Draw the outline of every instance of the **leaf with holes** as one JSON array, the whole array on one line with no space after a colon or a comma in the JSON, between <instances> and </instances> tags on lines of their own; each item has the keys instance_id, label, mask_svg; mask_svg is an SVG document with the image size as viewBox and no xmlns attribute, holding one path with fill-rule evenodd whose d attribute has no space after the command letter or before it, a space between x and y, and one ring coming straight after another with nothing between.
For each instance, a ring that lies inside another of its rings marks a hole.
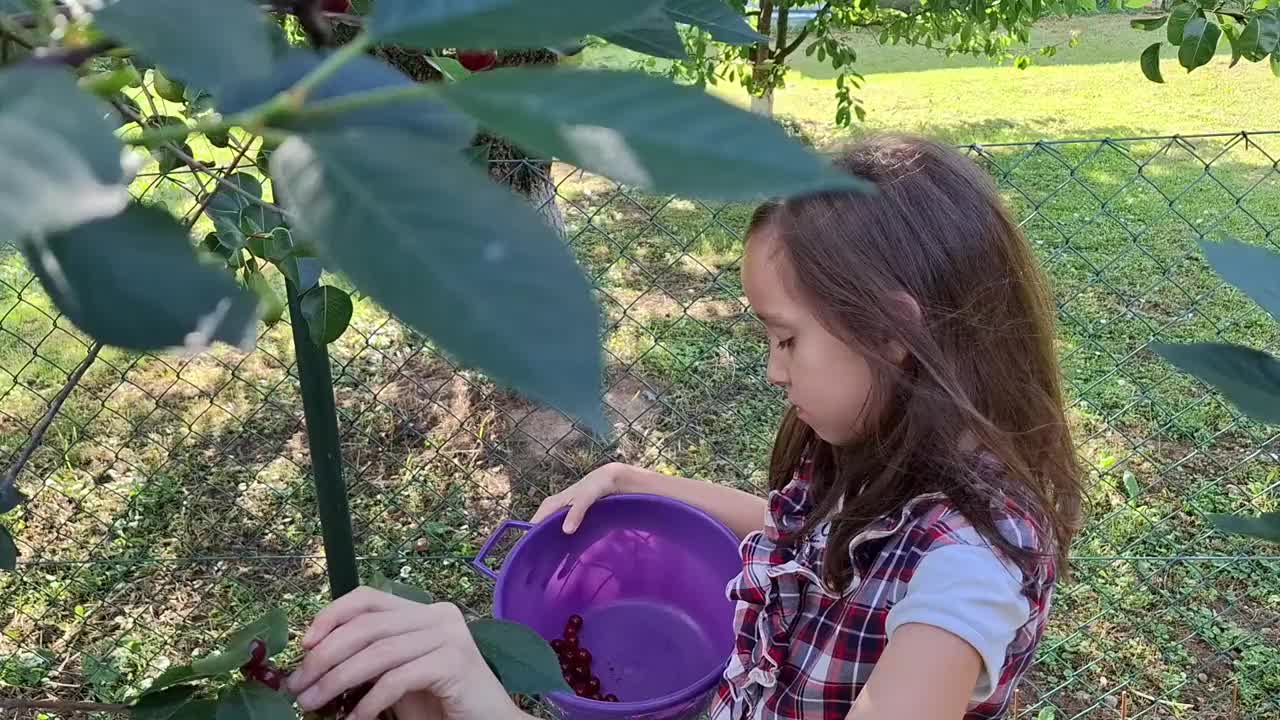
<instances>
[{"instance_id":1,"label":"leaf with holes","mask_svg":"<svg viewBox=\"0 0 1280 720\"><path fill-rule=\"evenodd\" d=\"M1209 263L1222 278L1245 294L1270 314L1276 321L1280 323L1280 254L1270 249L1233 240L1217 242L1202 241L1200 245Z\"/></svg>"},{"instance_id":2,"label":"leaf with holes","mask_svg":"<svg viewBox=\"0 0 1280 720\"><path fill-rule=\"evenodd\" d=\"M1180 46L1178 55L1180 64L1190 72L1206 64L1213 58L1222 35L1221 27L1202 17L1193 17L1186 25L1182 42Z\"/></svg>"},{"instance_id":3,"label":"leaf with holes","mask_svg":"<svg viewBox=\"0 0 1280 720\"><path fill-rule=\"evenodd\" d=\"M115 217L84 224L70 231L30 241L24 249L30 264L59 310L89 336L110 346L143 351L184 346L193 350L202 349L217 340L246 348L256 337L256 301L223 269L199 261L186 230L166 211L134 205Z\"/></svg>"},{"instance_id":4,"label":"leaf with holes","mask_svg":"<svg viewBox=\"0 0 1280 720\"><path fill-rule=\"evenodd\" d=\"M263 13L252 3L241 0L119 0L95 12L93 19L98 29L127 45L184 82L216 93L228 79L251 77L271 67L274 56L269 25Z\"/></svg>"},{"instance_id":5,"label":"leaf with holes","mask_svg":"<svg viewBox=\"0 0 1280 720\"><path fill-rule=\"evenodd\" d=\"M19 553L12 537L7 528L0 524L0 570L12 571L16 568L16 564Z\"/></svg>"},{"instance_id":6,"label":"leaf with holes","mask_svg":"<svg viewBox=\"0 0 1280 720\"><path fill-rule=\"evenodd\" d=\"M562 239L550 230L531 206L470 165L456 149L405 133L353 131L292 137L276 151L271 163L276 190L290 208L297 209L294 234L315 249L327 266L344 272L361 290L466 365L479 368L496 380L604 428L598 387L603 370L599 334L600 317L588 283Z\"/></svg>"},{"instance_id":7,"label":"leaf with holes","mask_svg":"<svg viewBox=\"0 0 1280 720\"><path fill-rule=\"evenodd\" d=\"M1268 512L1255 517L1224 514L1210 514L1209 519L1217 528L1224 532L1260 538L1275 543L1280 543L1280 512Z\"/></svg>"},{"instance_id":8,"label":"leaf with holes","mask_svg":"<svg viewBox=\"0 0 1280 720\"><path fill-rule=\"evenodd\" d=\"M288 619L281 609L274 609L266 615L236 631L228 640L222 651L193 662L192 669L197 676L214 676L234 671L244 665L251 658L250 645L256 638L266 643L268 657L274 656L286 648L288 640Z\"/></svg>"},{"instance_id":9,"label":"leaf with holes","mask_svg":"<svg viewBox=\"0 0 1280 720\"><path fill-rule=\"evenodd\" d=\"M694 26L706 31L717 41L733 45L742 45L753 44L766 38L749 26L742 14L723 0L666 0L666 10L668 15L678 22Z\"/></svg>"},{"instance_id":10,"label":"leaf with holes","mask_svg":"<svg viewBox=\"0 0 1280 720\"><path fill-rule=\"evenodd\" d=\"M1161 72L1160 65L1160 57L1161 43L1156 42L1145 49L1141 55L1140 62L1141 69L1145 77L1152 82L1160 83L1164 82Z\"/></svg>"},{"instance_id":11,"label":"leaf with holes","mask_svg":"<svg viewBox=\"0 0 1280 720\"><path fill-rule=\"evenodd\" d=\"M12 67L0 71L0 125L6 129L0 136L0 215L0 246L18 242L27 237L65 230L85 222L115 215L126 208L129 198L122 162L122 147L114 132L111 107L78 89L73 75L62 69L43 67Z\"/></svg>"},{"instance_id":12,"label":"leaf with holes","mask_svg":"<svg viewBox=\"0 0 1280 720\"><path fill-rule=\"evenodd\" d=\"M517 143L628 184L657 192L690 195L719 200L740 200L817 190L853 190L869 188L866 182L836 170L823 159L789 137L776 122L723 102L698 88L678 86L666 80L630 72L595 72L513 68L492 71L441 88L442 96L478 118L485 127Z\"/></svg>"},{"instance_id":13,"label":"leaf with holes","mask_svg":"<svg viewBox=\"0 0 1280 720\"><path fill-rule=\"evenodd\" d=\"M341 289L330 286L319 286L307 291L301 298L301 307L312 341L319 345L326 345L337 340L349 325L353 312L353 306L350 296Z\"/></svg>"},{"instance_id":14,"label":"leaf with holes","mask_svg":"<svg viewBox=\"0 0 1280 720\"><path fill-rule=\"evenodd\" d=\"M379 43L412 46L425 49L448 47L472 47L502 49L519 49L554 45L562 41L590 34L600 34L629 24L652 8L662 6L658 0L563 0L550 4L543 0L456 0L452 2L422 2L418 0L377 0L366 26Z\"/></svg>"},{"instance_id":15,"label":"leaf with holes","mask_svg":"<svg viewBox=\"0 0 1280 720\"><path fill-rule=\"evenodd\" d=\"M1260 421L1268 423L1280 423L1280 361L1264 352L1243 346L1213 343L1168 344L1158 343L1151 346L1154 351L1183 370L1212 385L1243 412Z\"/></svg>"},{"instance_id":16,"label":"leaf with holes","mask_svg":"<svg viewBox=\"0 0 1280 720\"><path fill-rule=\"evenodd\" d=\"M255 681L245 681L225 688L219 696L217 703L216 720L298 720L293 704L285 694L271 689Z\"/></svg>"},{"instance_id":17,"label":"leaf with holes","mask_svg":"<svg viewBox=\"0 0 1280 720\"><path fill-rule=\"evenodd\" d=\"M571 691L563 677L556 654L547 641L530 628L517 623L493 619L481 619L468 624L473 639L480 652L508 693L515 694L541 695L556 691Z\"/></svg>"},{"instance_id":18,"label":"leaf with holes","mask_svg":"<svg viewBox=\"0 0 1280 720\"><path fill-rule=\"evenodd\" d=\"M176 685L157 692L145 694L129 708L130 720L184 720L187 716L185 707L198 688L191 685Z\"/></svg>"}]
</instances>

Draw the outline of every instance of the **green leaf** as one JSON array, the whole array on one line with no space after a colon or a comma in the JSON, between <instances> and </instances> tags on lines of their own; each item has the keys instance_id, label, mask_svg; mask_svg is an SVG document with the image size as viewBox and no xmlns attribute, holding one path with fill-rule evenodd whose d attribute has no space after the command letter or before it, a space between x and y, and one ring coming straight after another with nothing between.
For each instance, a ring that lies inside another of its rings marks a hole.
<instances>
[{"instance_id":1,"label":"green leaf","mask_svg":"<svg viewBox=\"0 0 1280 720\"><path fill-rule=\"evenodd\" d=\"M140 698L159 693L173 687L204 676L197 675L191 665L170 666L159 676L155 680L146 690L142 692Z\"/></svg>"},{"instance_id":2,"label":"green leaf","mask_svg":"<svg viewBox=\"0 0 1280 720\"><path fill-rule=\"evenodd\" d=\"M16 567L17 558L20 554L8 529L0 524L0 570L13 571Z\"/></svg>"},{"instance_id":3,"label":"green leaf","mask_svg":"<svg viewBox=\"0 0 1280 720\"><path fill-rule=\"evenodd\" d=\"M172 347L203 348L217 340L242 346L256 338L255 301L222 269L200 263L186 231L165 211L134 205L116 217L94 221L63 233L29 241L26 251L29 262L59 310L88 335L108 345L134 350L153 350Z\"/></svg>"},{"instance_id":4,"label":"green leaf","mask_svg":"<svg viewBox=\"0 0 1280 720\"><path fill-rule=\"evenodd\" d=\"M1202 241L1200 245L1209 263L1223 279L1244 293L1280 322L1280 254L1265 247L1232 240L1219 242Z\"/></svg>"},{"instance_id":5,"label":"green leaf","mask_svg":"<svg viewBox=\"0 0 1280 720\"><path fill-rule=\"evenodd\" d=\"M181 720L216 720L216 716L218 704L215 700L196 700L188 703L183 709Z\"/></svg>"},{"instance_id":6,"label":"green leaf","mask_svg":"<svg viewBox=\"0 0 1280 720\"><path fill-rule=\"evenodd\" d=\"M297 130L336 130L357 127L375 127L420 132L440 142L462 146L475 135L475 122L440 101L425 94L428 89L422 95L347 111L337 115L317 116L299 115L290 120L275 123L276 127ZM320 53L296 49L280 60L270 73L233 84L227 90L219 107L224 114L240 113L266 101L295 84L323 61L331 51ZM346 63L308 94L303 110L317 103L391 88L420 86L402 72L372 57L360 56Z\"/></svg>"},{"instance_id":7,"label":"green leaf","mask_svg":"<svg viewBox=\"0 0 1280 720\"><path fill-rule=\"evenodd\" d=\"M1130 21L1130 24L1133 29L1137 29L1145 31L1153 31L1163 26L1168 20L1168 16L1161 16L1157 17L1152 17L1136 18Z\"/></svg>"},{"instance_id":8,"label":"green leaf","mask_svg":"<svg viewBox=\"0 0 1280 720\"><path fill-rule=\"evenodd\" d=\"M424 604L432 604L434 600L433 596L425 590L390 579L380 573L376 573L370 584L374 588L390 594Z\"/></svg>"},{"instance_id":9,"label":"green leaf","mask_svg":"<svg viewBox=\"0 0 1280 720\"><path fill-rule=\"evenodd\" d=\"M169 687L156 693L149 693L141 697L130 709L130 720L170 720L174 718L179 718L183 720L187 717L185 707L190 699L195 694L197 687L190 685L180 685Z\"/></svg>"},{"instance_id":10,"label":"green leaf","mask_svg":"<svg viewBox=\"0 0 1280 720\"><path fill-rule=\"evenodd\" d=\"M1160 65L1160 55L1161 43L1157 42L1146 48L1141 55L1140 64L1143 73L1146 78L1153 82L1160 83L1164 82L1161 72Z\"/></svg>"},{"instance_id":11,"label":"green leaf","mask_svg":"<svg viewBox=\"0 0 1280 720\"><path fill-rule=\"evenodd\" d=\"M438 55L425 56L426 61L444 76L447 81L456 81L464 78L471 74L457 59L450 57Z\"/></svg>"},{"instance_id":12,"label":"green leaf","mask_svg":"<svg viewBox=\"0 0 1280 720\"><path fill-rule=\"evenodd\" d=\"M606 40L620 46L651 56L672 59L687 59L684 43L671 18L661 7L657 6L637 20L635 24L602 35Z\"/></svg>"},{"instance_id":13,"label":"green leaf","mask_svg":"<svg viewBox=\"0 0 1280 720\"><path fill-rule=\"evenodd\" d=\"M1255 517L1221 514L1210 514L1209 519L1220 530L1227 533L1245 535L1263 539L1276 543L1280 543L1280 512L1267 512Z\"/></svg>"},{"instance_id":14,"label":"green leaf","mask_svg":"<svg viewBox=\"0 0 1280 720\"><path fill-rule=\"evenodd\" d=\"M219 236L221 244L237 250L246 246L248 233L269 232L285 224L280 212L253 201L262 197L262 187L258 179L248 173L238 172L227 178L225 182L238 190L220 184L211 198L206 210Z\"/></svg>"},{"instance_id":15,"label":"green leaf","mask_svg":"<svg viewBox=\"0 0 1280 720\"><path fill-rule=\"evenodd\" d=\"M1242 49L1239 36L1240 32L1238 26L1233 24L1225 24L1221 27L1230 45L1232 57L1228 68L1234 68L1243 57Z\"/></svg>"},{"instance_id":16,"label":"green leaf","mask_svg":"<svg viewBox=\"0 0 1280 720\"><path fill-rule=\"evenodd\" d=\"M281 609L274 609L266 615L235 632L228 640L223 650L192 663L192 669L197 676L209 677L229 673L243 666L251 657L250 646L256 638L266 643L268 657L274 656L286 648L288 640L288 619Z\"/></svg>"},{"instance_id":17,"label":"green leaf","mask_svg":"<svg viewBox=\"0 0 1280 720\"><path fill-rule=\"evenodd\" d=\"M289 698L281 692L275 691L255 681L245 681L226 688L220 693L217 703L216 720L297 720L298 716Z\"/></svg>"},{"instance_id":18,"label":"green leaf","mask_svg":"<svg viewBox=\"0 0 1280 720\"><path fill-rule=\"evenodd\" d=\"M1213 23L1202 17L1194 17L1186 24L1182 43L1179 48L1179 62L1189 72L1208 63L1213 57L1222 34L1220 26Z\"/></svg>"},{"instance_id":19,"label":"green leaf","mask_svg":"<svg viewBox=\"0 0 1280 720\"><path fill-rule=\"evenodd\" d=\"M0 486L0 514L6 513L14 509L26 499L17 488L15 484L9 484Z\"/></svg>"},{"instance_id":20,"label":"green leaf","mask_svg":"<svg viewBox=\"0 0 1280 720\"><path fill-rule=\"evenodd\" d=\"M1242 346L1212 343L1167 344L1160 343L1151 345L1154 351L1183 370L1212 385L1245 414L1264 423L1280 423L1280 362L1265 352Z\"/></svg>"},{"instance_id":21,"label":"green leaf","mask_svg":"<svg viewBox=\"0 0 1280 720\"><path fill-rule=\"evenodd\" d=\"M283 316L286 306L284 299L280 297L269 281L262 273L246 271L246 286L259 298L259 312L262 319L267 325L272 325L280 320Z\"/></svg>"},{"instance_id":22,"label":"green leaf","mask_svg":"<svg viewBox=\"0 0 1280 720\"><path fill-rule=\"evenodd\" d=\"M1193 3L1184 2L1174 6L1169 14L1167 26L1167 38L1169 43L1175 46L1180 45L1184 36L1184 30L1189 20L1198 13L1203 17L1199 10Z\"/></svg>"},{"instance_id":23,"label":"green leaf","mask_svg":"<svg viewBox=\"0 0 1280 720\"><path fill-rule=\"evenodd\" d=\"M265 15L252 3L242 0L119 0L94 13L94 21L98 29L129 46L176 78L216 94L227 80L255 76L270 67L274 56Z\"/></svg>"},{"instance_id":24,"label":"green leaf","mask_svg":"<svg viewBox=\"0 0 1280 720\"><path fill-rule=\"evenodd\" d=\"M459 152L418 137L396 133L351 132L293 137L277 150L271 164L277 192L299 213L293 229L331 265L344 271L362 291L421 332L430 336L462 363L483 369L489 376L603 428L599 391L602 369L599 329L600 317L587 282L564 243L523 199L500 187L468 163Z\"/></svg>"},{"instance_id":25,"label":"green leaf","mask_svg":"<svg viewBox=\"0 0 1280 720\"><path fill-rule=\"evenodd\" d=\"M340 289L332 286L318 286L306 292L301 298L301 306L303 315L306 320L312 341L319 345L326 345L337 340L349 325L353 312L353 305L350 296Z\"/></svg>"},{"instance_id":26,"label":"green leaf","mask_svg":"<svg viewBox=\"0 0 1280 720\"><path fill-rule=\"evenodd\" d=\"M442 96L478 118L485 127L522 145L632 185L659 192L727 200L745 200L767 195L831 189L861 189L867 183L840 172L790 137L775 122L722 101L694 87L679 86L660 78L629 72L593 72L514 68L491 71L442 88Z\"/></svg>"},{"instance_id":27,"label":"green leaf","mask_svg":"<svg viewBox=\"0 0 1280 720\"><path fill-rule=\"evenodd\" d=\"M152 70L152 85L155 92L160 98L169 102L178 103L185 103L185 93L186 89L184 84L178 81L171 79L166 76L159 70Z\"/></svg>"},{"instance_id":28,"label":"green leaf","mask_svg":"<svg viewBox=\"0 0 1280 720\"><path fill-rule=\"evenodd\" d=\"M1265 58L1280 46L1280 17L1272 13L1260 13L1252 18L1241 33L1239 42L1242 56L1252 62L1257 62Z\"/></svg>"},{"instance_id":29,"label":"green leaf","mask_svg":"<svg viewBox=\"0 0 1280 720\"><path fill-rule=\"evenodd\" d=\"M27 236L59 231L88 221L117 214L128 205L127 183L121 163L122 147L114 132L111 106L77 89L75 77L63 69L44 67L19 67L0 71L0 126L6 129L0 136L0 211L0 245L17 242Z\"/></svg>"},{"instance_id":30,"label":"green leaf","mask_svg":"<svg viewBox=\"0 0 1280 720\"><path fill-rule=\"evenodd\" d=\"M1280 77L1280 49L1278 49L1271 54L1269 62L1270 68L1274 76Z\"/></svg>"},{"instance_id":31,"label":"green leaf","mask_svg":"<svg viewBox=\"0 0 1280 720\"><path fill-rule=\"evenodd\" d=\"M1131 499L1137 498L1141 493L1141 488L1133 472L1125 470L1122 477L1128 497Z\"/></svg>"},{"instance_id":32,"label":"green leaf","mask_svg":"<svg viewBox=\"0 0 1280 720\"><path fill-rule=\"evenodd\" d=\"M481 619L468 624L477 647L508 693L515 694L543 695L553 691L570 691L563 678L557 656L546 640L531 629L521 624L493 619Z\"/></svg>"},{"instance_id":33,"label":"green leaf","mask_svg":"<svg viewBox=\"0 0 1280 720\"><path fill-rule=\"evenodd\" d=\"M695 26L707 32L717 41L733 45L746 45L756 43L765 38L748 25L742 14L722 0L666 0L666 11L677 22Z\"/></svg>"},{"instance_id":34,"label":"green leaf","mask_svg":"<svg viewBox=\"0 0 1280 720\"><path fill-rule=\"evenodd\" d=\"M366 26L379 43L412 46L427 49L446 47L477 47L499 49L518 49L554 45L559 42L589 34L599 34L629 25L651 8L662 6L657 0L561 0L552 4L542 0L454 0L450 2L423 2L419 0L378 0Z\"/></svg>"}]
</instances>

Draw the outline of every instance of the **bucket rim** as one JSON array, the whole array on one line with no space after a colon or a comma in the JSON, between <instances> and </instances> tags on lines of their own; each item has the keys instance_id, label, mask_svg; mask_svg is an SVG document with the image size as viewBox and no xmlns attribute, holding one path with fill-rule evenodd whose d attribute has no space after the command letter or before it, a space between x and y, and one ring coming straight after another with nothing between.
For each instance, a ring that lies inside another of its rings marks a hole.
<instances>
[{"instance_id":1,"label":"bucket rim","mask_svg":"<svg viewBox=\"0 0 1280 720\"><path fill-rule=\"evenodd\" d=\"M692 700L717 685L728 665L731 649L718 666L688 685L671 693L643 701L608 703L578 697L574 694L557 691L547 694L545 698L564 708L613 714L621 716L659 711ZM726 525L705 511L689 503L662 495L643 493L617 493L597 500L594 505L642 502L657 505L699 517L723 535L736 554L740 552L740 540ZM508 568L513 566L531 538L537 534L558 530L568 510L562 508L532 527L515 543L499 570L494 592L493 617L505 620L505 604L502 599Z\"/></svg>"}]
</instances>

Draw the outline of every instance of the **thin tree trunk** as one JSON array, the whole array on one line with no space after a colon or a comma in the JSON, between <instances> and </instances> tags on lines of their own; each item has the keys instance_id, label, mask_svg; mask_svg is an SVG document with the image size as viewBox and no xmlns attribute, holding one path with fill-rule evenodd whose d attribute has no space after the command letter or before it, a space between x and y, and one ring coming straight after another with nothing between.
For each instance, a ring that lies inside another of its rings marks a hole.
<instances>
[{"instance_id":1,"label":"thin tree trunk","mask_svg":"<svg viewBox=\"0 0 1280 720\"><path fill-rule=\"evenodd\" d=\"M754 113L771 117L773 113L773 94L769 82L769 64L772 57L768 39L771 37L774 6L773 0L760 0L760 13L757 23L757 31L765 37L756 45L752 71L754 92L752 94L751 109Z\"/></svg>"}]
</instances>

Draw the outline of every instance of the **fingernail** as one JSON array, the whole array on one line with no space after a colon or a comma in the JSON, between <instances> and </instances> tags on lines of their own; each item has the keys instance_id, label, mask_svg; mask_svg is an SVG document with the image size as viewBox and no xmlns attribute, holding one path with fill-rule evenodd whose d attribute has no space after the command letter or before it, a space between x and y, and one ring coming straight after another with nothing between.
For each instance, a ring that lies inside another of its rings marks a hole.
<instances>
[{"instance_id":1,"label":"fingernail","mask_svg":"<svg viewBox=\"0 0 1280 720\"><path fill-rule=\"evenodd\" d=\"M295 673L288 676L285 681L286 688L292 693L296 694L299 686L299 682L298 680L299 674Z\"/></svg>"}]
</instances>

